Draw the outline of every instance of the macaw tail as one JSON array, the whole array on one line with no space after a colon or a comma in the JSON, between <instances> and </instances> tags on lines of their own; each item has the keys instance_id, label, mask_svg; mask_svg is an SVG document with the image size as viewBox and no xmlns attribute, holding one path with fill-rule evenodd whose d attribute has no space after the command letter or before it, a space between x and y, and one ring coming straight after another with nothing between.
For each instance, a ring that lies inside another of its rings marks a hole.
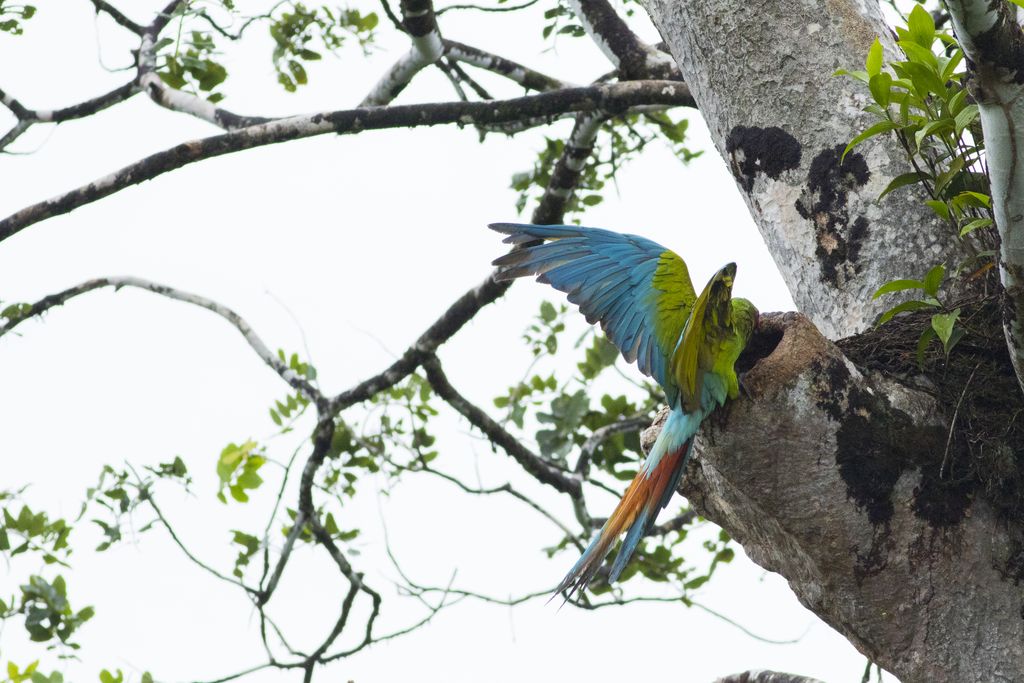
<instances>
[{"instance_id":1,"label":"macaw tail","mask_svg":"<svg viewBox=\"0 0 1024 683\"><path fill-rule=\"evenodd\" d=\"M556 593L564 593L567 600L575 594L582 593L594 577L622 532L628 530L625 538L612 566L608 581L613 582L619 577L641 540L653 525L659 512L667 505L679 483L693 449L693 437L700 423L700 416L692 414L688 415L677 409L671 412L649 455L604 526L556 589Z\"/></svg>"}]
</instances>

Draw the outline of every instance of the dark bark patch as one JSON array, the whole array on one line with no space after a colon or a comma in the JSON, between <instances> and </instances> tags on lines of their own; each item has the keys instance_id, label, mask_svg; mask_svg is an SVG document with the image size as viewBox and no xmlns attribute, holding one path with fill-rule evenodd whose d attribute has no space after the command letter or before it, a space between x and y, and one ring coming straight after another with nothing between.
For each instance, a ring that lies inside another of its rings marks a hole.
<instances>
[{"instance_id":1,"label":"dark bark patch","mask_svg":"<svg viewBox=\"0 0 1024 683\"><path fill-rule=\"evenodd\" d=\"M913 508L916 515L931 522L932 526L938 528L947 528L955 526L964 518L972 500L975 484L969 477L964 477L960 466L956 467L956 477L951 476L947 482L940 477L940 469L933 466L922 466L921 480L914 492Z\"/></svg>"},{"instance_id":2,"label":"dark bark patch","mask_svg":"<svg viewBox=\"0 0 1024 683\"><path fill-rule=\"evenodd\" d=\"M819 364L818 370L825 380L819 389L817 405L832 419L840 424L837 431L836 464L849 496L875 526L888 524L894 513L892 495L898 481L906 470L920 470L922 474L914 493L913 512L936 528L952 526L960 522L970 504L973 486L968 483L951 484L939 477L940 462L944 454L945 434L941 426L915 425L908 415L890 405L884 396L869 391L854 381L846 364L837 358Z\"/></svg>"},{"instance_id":3,"label":"dark bark patch","mask_svg":"<svg viewBox=\"0 0 1024 683\"><path fill-rule=\"evenodd\" d=\"M930 312L904 314L878 329L838 342L847 357L859 366L930 391L941 406L946 445L936 446L928 461L922 461L922 481L915 493L914 508L940 526L953 524L972 495L984 498L1003 521L1024 521L1024 401L1010 360L1002 327L1003 306L997 293L981 299L964 298L949 305L959 308L971 331L947 358L937 343L927 350L923 373L916 363L917 338L930 323ZM992 290L997 285L993 275Z\"/></svg>"},{"instance_id":4,"label":"dark bark patch","mask_svg":"<svg viewBox=\"0 0 1024 683\"><path fill-rule=\"evenodd\" d=\"M1016 22L1015 9L1006 3L999 3L992 8L998 15L998 19L988 31L973 37L971 41L976 49L978 58L974 59L975 63L981 62L985 67L996 67L1006 76L998 80L1011 79L1018 84L1024 83L1024 37Z\"/></svg>"},{"instance_id":5,"label":"dark bark patch","mask_svg":"<svg viewBox=\"0 0 1024 683\"><path fill-rule=\"evenodd\" d=\"M859 260L861 248L869 233L869 222L864 216L850 217L848 210L849 195L865 185L870 177L870 172L862 155L852 152L843 159L844 145L838 145L821 151L812 161L804 190L795 207L802 217L812 222L816 237L816 256L819 262L823 281L839 287L862 270Z\"/></svg>"},{"instance_id":6,"label":"dark bark patch","mask_svg":"<svg viewBox=\"0 0 1024 683\"><path fill-rule=\"evenodd\" d=\"M726 137L726 150L729 155L730 167L735 178L748 193L752 190L757 174L762 173L773 179L778 179L784 171L797 168L801 159L801 145L792 135L777 127L761 128L757 127L735 126Z\"/></svg>"}]
</instances>

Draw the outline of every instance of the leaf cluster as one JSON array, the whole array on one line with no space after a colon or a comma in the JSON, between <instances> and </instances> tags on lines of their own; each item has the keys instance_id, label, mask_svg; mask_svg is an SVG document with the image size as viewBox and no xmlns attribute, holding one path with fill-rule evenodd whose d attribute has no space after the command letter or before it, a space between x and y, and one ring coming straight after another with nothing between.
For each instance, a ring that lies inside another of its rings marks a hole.
<instances>
[{"instance_id":1,"label":"leaf cluster","mask_svg":"<svg viewBox=\"0 0 1024 683\"><path fill-rule=\"evenodd\" d=\"M29 20L35 15L37 8L33 5L24 5L11 3L7 0L0 0L0 32L15 35L22 35L24 31L23 22Z\"/></svg>"},{"instance_id":2,"label":"leaf cluster","mask_svg":"<svg viewBox=\"0 0 1024 683\"><path fill-rule=\"evenodd\" d=\"M913 186L922 187L930 198L924 203L962 239L968 240L976 255L972 262L983 261L983 269L990 267L995 251L990 248L979 252L974 245L993 246L996 240L978 106L972 102L965 83L964 54L952 34L937 29L930 13L917 4L906 17L907 27L896 27L897 43L906 59L885 61L881 42L876 39L869 50L863 71L837 71L867 85L872 101L864 108L878 121L849 141L843 156L871 137L891 133L902 147L915 170L895 177L879 196L879 200L898 189ZM935 308L930 325L920 333L917 355L921 366L929 344L938 339L947 355L965 334L957 325L959 309L948 310L939 300L939 289L948 274L942 263L931 268L923 279L897 279L881 286L872 298L916 290L923 295L899 303L882 313L877 324L882 325L903 312ZM953 275L958 276L971 262L959 266Z\"/></svg>"}]
</instances>

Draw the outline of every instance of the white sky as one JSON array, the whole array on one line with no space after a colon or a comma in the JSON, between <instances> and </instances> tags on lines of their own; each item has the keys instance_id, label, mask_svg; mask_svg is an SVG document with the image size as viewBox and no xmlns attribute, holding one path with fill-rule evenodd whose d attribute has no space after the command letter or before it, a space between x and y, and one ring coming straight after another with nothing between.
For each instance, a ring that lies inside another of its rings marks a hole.
<instances>
[{"instance_id":1,"label":"white sky","mask_svg":"<svg viewBox=\"0 0 1024 683\"><path fill-rule=\"evenodd\" d=\"M460 294L483 278L503 248L485 223L516 218L509 177L532 164L542 133L478 143L474 131L451 127L311 139L202 162L29 229L0 245L0 300L29 301L98 275L138 275L210 297L240 312L272 348L302 351L306 342L326 391L337 392L382 369ZM54 515L73 515L103 463L151 465L182 455L195 477L195 498L158 488L159 500L197 555L230 571L230 529L257 530L269 494L246 507L215 502L215 459L226 443L273 433L266 409L286 389L225 322L201 310L132 290L85 295L0 341L0 460L5 488L32 482L27 500ZM319 674L319 680L393 681L637 680L650 677L699 682L752 667L788 670L832 681L859 681L865 661L846 641L801 607L780 576L764 572L741 556L698 594L701 602L774 639L804 637L795 645L768 645L707 614L675 605L638 605L587 612L535 602L511 609L466 601L442 613L425 630L370 649ZM82 661L58 663L11 623L0 637L0 664L43 658L42 669L61 668L70 680L95 680L99 668L123 668L132 681L148 669L161 681L213 678L263 661L254 615L244 596L195 569L157 529L102 554L90 553L100 534L83 521L68 578L73 606L96 605L98 615L81 630ZM410 479L387 497L362 495L348 507L341 525L364 528L357 562L385 598L381 632L407 625L422 612L393 594L394 571L381 557L381 519L408 572L423 583L448 584L504 596L552 585L573 558L546 559L538 550L556 539L555 531L528 509L498 498L472 499L441 482ZM692 147L709 151L685 168L660 146L651 146L588 215L586 223L642 234L681 252L700 282L728 260L740 264L736 290L766 311L793 307L788 294L699 118L692 117ZM32 131L14 147L33 155L0 157L2 215L98 177L155 150L215 132L211 126L136 98L90 119ZM89 2L44 0L23 38L0 37L2 87L32 108L58 107L93 96L128 79L100 68L126 64L129 36L106 20L94 22ZM352 50L311 69L311 86L289 96L275 86L267 42L260 33L254 49L232 56L227 106L241 113L280 114L354 106L397 52L383 52L364 62ZM543 287L525 282L481 314L440 353L454 385L482 405L519 378L528 360L519 336L542 298L558 299ZM610 67L587 40L561 40L557 52L539 53L540 10L519 15L444 15L444 35L483 47L582 83ZM340 583L323 555L306 550L294 558L270 610L301 647L317 644L338 613ZM467 433L465 422L446 416L441 464L495 486L510 477L569 519L565 503L542 491ZM399 101L452 99L449 86L439 73L425 72ZM19 557L0 580L0 594L7 595L39 567ZM299 680L299 672L268 671L246 681Z\"/></svg>"}]
</instances>

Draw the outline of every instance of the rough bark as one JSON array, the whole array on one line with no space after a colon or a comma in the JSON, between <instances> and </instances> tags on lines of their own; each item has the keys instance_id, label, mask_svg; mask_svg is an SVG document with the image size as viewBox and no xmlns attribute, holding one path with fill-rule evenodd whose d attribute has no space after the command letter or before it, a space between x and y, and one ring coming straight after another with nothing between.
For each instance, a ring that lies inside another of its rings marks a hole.
<instances>
[{"instance_id":1,"label":"rough bark","mask_svg":"<svg viewBox=\"0 0 1024 683\"><path fill-rule=\"evenodd\" d=\"M880 311L880 303L870 301L872 292L890 279L922 276L925 269L941 261L959 262L960 248L950 230L941 226L927 208L905 195L890 195L879 204L874 200L895 176L912 170L898 146L884 136L866 142L839 164L843 148L853 137L873 123L863 111L867 94L849 79L831 76L837 68L862 69L870 43L879 35L889 56L896 54L889 29L883 23L876 3L852 0L812 1L771 0L747 8L725 1L645 0L645 5L669 47L709 127L716 146L731 168L752 214L798 306L828 338L837 339L867 327Z\"/></svg>"},{"instance_id":2,"label":"rough bark","mask_svg":"<svg viewBox=\"0 0 1024 683\"><path fill-rule=\"evenodd\" d=\"M753 670L727 676L718 679L713 683L822 683L820 680L808 677L780 672L759 670Z\"/></svg>"},{"instance_id":3,"label":"rough bark","mask_svg":"<svg viewBox=\"0 0 1024 683\"><path fill-rule=\"evenodd\" d=\"M981 0L955 0L947 3L954 29L968 59L971 72L971 92L977 102L984 136L994 214L1000 238L1000 276L1004 291L1004 329L1011 357L1019 382L1024 388L1024 151L1024 80L1024 32L1017 23L1015 8L1004 2L985 2Z\"/></svg>"},{"instance_id":4,"label":"rough bark","mask_svg":"<svg viewBox=\"0 0 1024 683\"><path fill-rule=\"evenodd\" d=\"M949 422L928 395L879 376L861 372L801 314L765 315L763 337L779 344L753 367L744 379L749 396L730 404L726 419L703 432L681 489L698 511L729 531L757 563L786 577L800 601L850 640L864 654L905 681L954 681L965 683L1019 680L1024 664L1024 594L1016 579L1020 578L1022 523L998 521L990 505L967 490L950 487L935 476L943 458ZM659 424L644 433L644 444L652 443Z\"/></svg>"}]
</instances>

